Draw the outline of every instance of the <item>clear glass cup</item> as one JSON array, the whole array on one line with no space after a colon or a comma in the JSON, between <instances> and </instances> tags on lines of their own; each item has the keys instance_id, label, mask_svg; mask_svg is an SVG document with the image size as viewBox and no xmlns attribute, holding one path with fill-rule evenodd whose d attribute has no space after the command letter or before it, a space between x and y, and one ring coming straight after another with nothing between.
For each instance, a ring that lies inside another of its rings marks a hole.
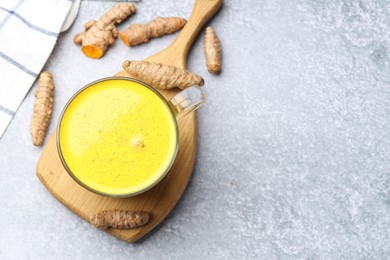
<instances>
[{"instance_id":1,"label":"clear glass cup","mask_svg":"<svg viewBox=\"0 0 390 260\"><path fill-rule=\"evenodd\" d=\"M60 159L64 167L71 177L83 187L95 193L102 195L113 197L130 197L139 194L148 190L157 184L169 171L176 157L179 143L179 130L177 120L179 120L193 111L194 111L205 103L205 96L202 90L197 86L192 86L180 92L169 100L166 100L157 90L145 83L138 80L126 77L107 77L88 84L82 88L72 96L65 106L60 116L60 117L57 129L57 146ZM141 86L149 89L168 107L174 121L176 134L176 141L175 150L168 166L162 174L154 181L144 188L129 193L117 194L111 194L91 187L79 179L70 169L64 157L61 147L61 138L60 140L61 127L64 115L72 102L77 96L88 88L95 86L98 83L106 81L113 81L111 80L129 81L137 83Z\"/></svg>"}]
</instances>

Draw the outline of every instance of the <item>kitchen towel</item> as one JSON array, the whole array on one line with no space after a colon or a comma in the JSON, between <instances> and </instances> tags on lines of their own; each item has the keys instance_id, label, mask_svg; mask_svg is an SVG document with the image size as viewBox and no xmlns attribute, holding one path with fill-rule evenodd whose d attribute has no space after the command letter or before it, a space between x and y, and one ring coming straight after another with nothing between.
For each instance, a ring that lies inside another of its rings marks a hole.
<instances>
[{"instance_id":1,"label":"kitchen towel","mask_svg":"<svg viewBox=\"0 0 390 260\"><path fill-rule=\"evenodd\" d=\"M1 0L0 3L0 139L24 98L35 81L53 49L64 21L68 14L73 2L72 0Z\"/></svg>"}]
</instances>

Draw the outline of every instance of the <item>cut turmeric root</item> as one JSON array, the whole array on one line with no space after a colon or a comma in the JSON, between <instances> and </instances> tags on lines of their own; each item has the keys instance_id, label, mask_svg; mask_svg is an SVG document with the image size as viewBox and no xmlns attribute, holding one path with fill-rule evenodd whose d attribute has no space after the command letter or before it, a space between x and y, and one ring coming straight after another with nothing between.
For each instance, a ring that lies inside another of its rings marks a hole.
<instances>
[{"instance_id":1,"label":"cut turmeric root","mask_svg":"<svg viewBox=\"0 0 390 260\"><path fill-rule=\"evenodd\" d=\"M98 228L104 229L109 227L121 229L126 229L138 227L144 225L148 222L150 217L149 213L144 212L140 211L135 211L111 210L103 211L98 213L94 215L90 218L90 223L94 226Z\"/></svg>"},{"instance_id":2,"label":"cut turmeric root","mask_svg":"<svg viewBox=\"0 0 390 260\"><path fill-rule=\"evenodd\" d=\"M173 33L179 30L186 24L186 20L182 18L174 17L165 18L161 17L157 17L157 18L150 22L146 24L134 24L130 26L126 29L120 33L120 37L127 46L132 46L147 42L151 39L154 38L160 37L167 34Z\"/></svg>"},{"instance_id":3,"label":"cut turmeric root","mask_svg":"<svg viewBox=\"0 0 390 260\"><path fill-rule=\"evenodd\" d=\"M49 123L51 118L54 99L54 92L55 86L54 86L52 74L49 72L41 72L38 82L38 88L35 93L36 101L35 99L33 114L32 119L30 125L30 132L32 136L33 142L34 145L39 146L43 143Z\"/></svg>"},{"instance_id":4,"label":"cut turmeric root","mask_svg":"<svg viewBox=\"0 0 390 260\"><path fill-rule=\"evenodd\" d=\"M153 62L145 61L125 61L122 65L125 70L132 76L154 87L161 89L169 89L177 87L181 89L185 89L193 85L202 86L204 85L204 81L202 77L193 73L189 72L188 70L180 69L176 67Z\"/></svg>"},{"instance_id":5,"label":"cut turmeric root","mask_svg":"<svg viewBox=\"0 0 390 260\"><path fill-rule=\"evenodd\" d=\"M132 3L122 3L115 5L101 17L98 21L92 20L88 22L84 25L85 31L77 34L74 38L74 43L82 45L82 50L85 55L91 58L97 59L102 57L109 46L113 45L118 35L118 31L114 24L120 23L129 16L135 13L136 9L135 5Z\"/></svg>"}]
</instances>

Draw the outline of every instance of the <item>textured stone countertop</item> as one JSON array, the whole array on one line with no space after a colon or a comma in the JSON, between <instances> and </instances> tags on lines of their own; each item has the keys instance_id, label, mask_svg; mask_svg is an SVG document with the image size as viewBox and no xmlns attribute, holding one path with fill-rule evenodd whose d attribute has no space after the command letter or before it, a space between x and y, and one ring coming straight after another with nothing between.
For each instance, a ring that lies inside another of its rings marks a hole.
<instances>
[{"instance_id":1,"label":"textured stone countertop","mask_svg":"<svg viewBox=\"0 0 390 260\"><path fill-rule=\"evenodd\" d=\"M221 38L224 50L222 75L214 76L206 71L202 37L197 39L188 57L188 69L205 77L208 102L198 113L199 139L196 166L190 184L176 207L161 225L138 243L128 244L94 228L60 204L36 178L35 170L42 148L33 147L28 129L34 100L35 83L0 142L0 259L389 259L390 252L390 3L386 1L335 1L288 0L240 1L226 0L218 15L210 22ZM72 28L61 36L44 69L52 71L57 85L54 111L49 133L54 131L61 111L67 100L85 83L119 72L123 59L144 59L169 45L176 35L170 35L133 48L128 48L119 40L100 61L86 58L72 39L86 21L100 16L112 3L83 0L78 18ZM118 29L122 29L129 23L146 22L159 15L190 17L193 1L144 0L138 4L138 13Z\"/></svg>"}]
</instances>

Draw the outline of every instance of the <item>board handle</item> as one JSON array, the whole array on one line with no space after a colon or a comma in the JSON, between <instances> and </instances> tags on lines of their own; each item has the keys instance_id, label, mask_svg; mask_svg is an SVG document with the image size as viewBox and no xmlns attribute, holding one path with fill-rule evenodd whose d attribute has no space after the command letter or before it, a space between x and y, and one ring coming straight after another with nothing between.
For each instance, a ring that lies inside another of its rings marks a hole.
<instances>
[{"instance_id":1,"label":"board handle","mask_svg":"<svg viewBox=\"0 0 390 260\"><path fill-rule=\"evenodd\" d=\"M186 24L172 44L165 49L158 53L146 59L147 61L151 61L158 62L184 69L186 68L186 60L188 52L194 41L199 32L203 26L216 12L222 4L223 0L196 0L192 13Z\"/></svg>"}]
</instances>

